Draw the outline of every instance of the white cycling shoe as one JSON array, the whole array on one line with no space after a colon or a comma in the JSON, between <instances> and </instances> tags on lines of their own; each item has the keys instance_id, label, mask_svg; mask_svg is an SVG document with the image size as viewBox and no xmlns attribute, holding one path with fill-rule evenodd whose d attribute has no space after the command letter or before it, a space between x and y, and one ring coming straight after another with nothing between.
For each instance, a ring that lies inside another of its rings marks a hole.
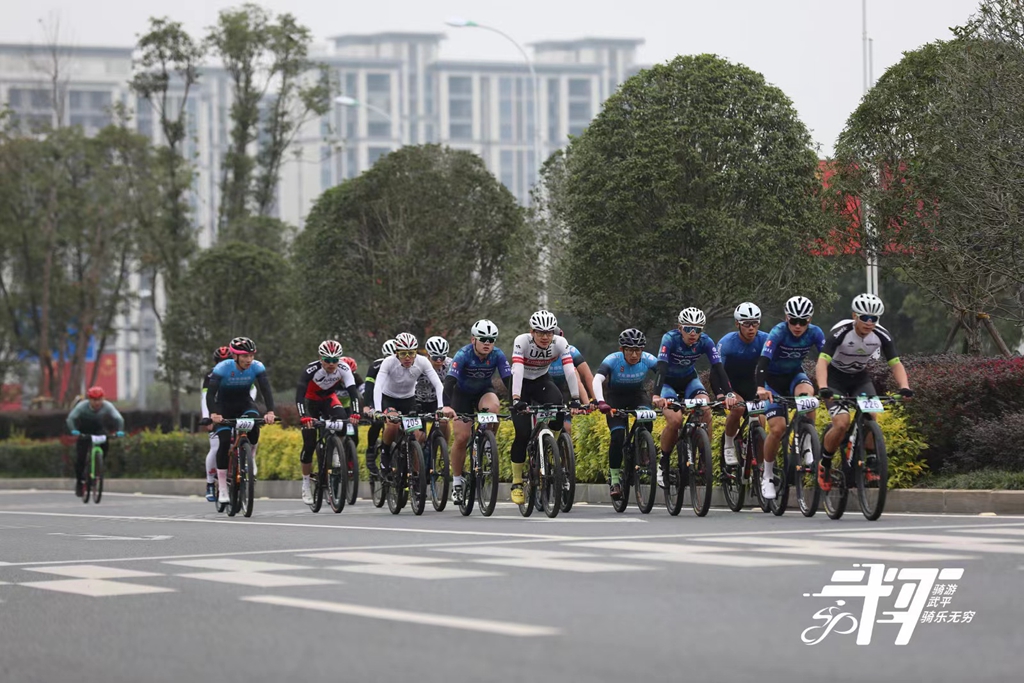
<instances>
[{"instance_id":1,"label":"white cycling shoe","mask_svg":"<svg viewBox=\"0 0 1024 683\"><path fill-rule=\"evenodd\" d=\"M225 486L219 489L217 503L225 505L231 503L230 499L229 494Z\"/></svg>"},{"instance_id":2,"label":"white cycling shoe","mask_svg":"<svg viewBox=\"0 0 1024 683\"><path fill-rule=\"evenodd\" d=\"M776 497L776 489L772 479L763 479L761 485L762 497L767 500L774 500Z\"/></svg>"},{"instance_id":3,"label":"white cycling shoe","mask_svg":"<svg viewBox=\"0 0 1024 683\"><path fill-rule=\"evenodd\" d=\"M303 488L301 497L304 504L308 505L312 505L314 502L314 498L312 492L310 488Z\"/></svg>"},{"instance_id":4,"label":"white cycling shoe","mask_svg":"<svg viewBox=\"0 0 1024 683\"><path fill-rule=\"evenodd\" d=\"M726 464L730 466L734 466L738 465L738 460L735 445L731 446L726 445L724 448L724 459Z\"/></svg>"}]
</instances>

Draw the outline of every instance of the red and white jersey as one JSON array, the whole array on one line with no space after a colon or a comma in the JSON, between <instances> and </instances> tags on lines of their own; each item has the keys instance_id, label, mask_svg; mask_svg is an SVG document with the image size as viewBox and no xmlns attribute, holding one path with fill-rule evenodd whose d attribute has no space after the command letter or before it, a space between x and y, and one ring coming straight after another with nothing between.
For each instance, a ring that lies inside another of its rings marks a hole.
<instances>
[{"instance_id":1,"label":"red and white jersey","mask_svg":"<svg viewBox=\"0 0 1024 683\"><path fill-rule=\"evenodd\" d=\"M572 366L573 362L568 343L564 337L555 336L547 348L540 348L534 341L531 333L524 333L515 338L513 346L512 365L514 369L517 364L523 366L523 378L528 379L536 379L547 373L551 364L555 362L560 362L564 365Z\"/></svg>"}]
</instances>

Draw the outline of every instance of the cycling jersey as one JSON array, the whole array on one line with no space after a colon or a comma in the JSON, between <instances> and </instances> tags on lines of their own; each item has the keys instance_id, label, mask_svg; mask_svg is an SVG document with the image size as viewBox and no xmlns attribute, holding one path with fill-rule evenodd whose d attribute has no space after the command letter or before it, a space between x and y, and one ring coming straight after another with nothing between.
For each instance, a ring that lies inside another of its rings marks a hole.
<instances>
[{"instance_id":1,"label":"cycling jersey","mask_svg":"<svg viewBox=\"0 0 1024 683\"><path fill-rule=\"evenodd\" d=\"M871 358L880 353L884 355L890 366L900 363L894 342L888 331L880 325L863 337L856 333L853 320L844 320L833 327L820 356L827 359L831 367L848 374L855 374L863 371Z\"/></svg>"},{"instance_id":2,"label":"cycling jersey","mask_svg":"<svg viewBox=\"0 0 1024 683\"><path fill-rule=\"evenodd\" d=\"M385 359L381 365L374 384L374 405L377 410L382 410L383 400L385 396L395 399L412 399L415 395L417 379L421 376L425 375L434 387L438 409L443 407L442 397L443 389L441 382L429 360L424 356L416 354L414 362L409 368L403 367L397 356L391 356Z\"/></svg>"},{"instance_id":3,"label":"cycling jersey","mask_svg":"<svg viewBox=\"0 0 1024 683\"><path fill-rule=\"evenodd\" d=\"M717 348L732 388L736 391L745 399L753 399L756 392L755 374L758 360L763 350L764 344L768 337L767 333L759 330L749 344L743 341L738 331L730 332L720 339Z\"/></svg>"},{"instance_id":4,"label":"cycling jersey","mask_svg":"<svg viewBox=\"0 0 1024 683\"><path fill-rule=\"evenodd\" d=\"M103 423L104 419L112 420L116 426L116 431L124 431L124 419L117 409L111 402L104 400L99 410L95 412L91 407L88 400L80 400L66 418L66 423L70 431L78 431L84 434L100 435L105 434Z\"/></svg>"},{"instance_id":5,"label":"cycling jersey","mask_svg":"<svg viewBox=\"0 0 1024 683\"><path fill-rule=\"evenodd\" d=\"M657 357L644 351L636 364L630 365L625 360L624 355L621 351L609 355L603 360L594 378L594 398L598 401L604 401L604 386L607 382L608 392L622 393L640 391L643 387L643 383L649 371L655 370L658 363Z\"/></svg>"},{"instance_id":6,"label":"cycling jersey","mask_svg":"<svg viewBox=\"0 0 1024 683\"><path fill-rule=\"evenodd\" d=\"M365 379L362 393L364 406L370 406L374 405L373 398L373 391L377 375L382 364L385 358L379 358L372 363Z\"/></svg>"},{"instance_id":7,"label":"cycling jersey","mask_svg":"<svg viewBox=\"0 0 1024 683\"><path fill-rule=\"evenodd\" d=\"M415 388L415 396L418 402L423 403L434 403L437 397L432 383L427 375L421 375L417 380ZM443 382L450 370L453 361L449 358L445 358L443 365L440 369L434 369L436 376Z\"/></svg>"},{"instance_id":8,"label":"cycling jersey","mask_svg":"<svg viewBox=\"0 0 1024 683\"><path fill-rule=\"evenodd\" d=\"M201 389L201 414L203 418L210 418L210 413L206 398L209 387L210 379L212 375L212 370L204 377ZM251 399L255 400L257 392L256 385L251 385L249 394ZM211 438L214 436L212 433Z\"/></svg>"},{"instance_id":9,"label":"cycling jersey","mask_svg":"<svg viewBox=\"0 0 1024 683\"><path fill-rule=\"evenodd\" d=\"M328 372L323 366L322 361L318 360L308 364L300 376L296 392L296 403L300 418L306 415L306 401L339 403L335 393L342 388L346 389L350 399L358 403L358 398L354 376L347 364L340 362L333 372Z\"/></svg>"},{"instance_id":10,"label":"cycling jersey","mask_svg":"<svg viewBox=\"0 0 1024 683\"><path fill-rule=\"evenodd\" d=\"M552 363L559 361L562 366L573 364L568 342L563 337L555 336L546 348L539 347L535 342L531 333L524 333L515 338L513 347L512 368L512 395L521 396L523 379L537 379L547 374ZM579 388L575 372L567 372L565 377L573 398L579 398Z\"/></svg>"},{"instance_id":11,"label":"cycling jersey","mask_svg":"<svg viewBox=\"0 0 1024 683\"><path fill-rule=\"evenodd\" d=\"M657 361L667 363L666 378L686 378L696 374L695 364L701 355L706 356L712 365L722 362L712 338L703 332L693 347L686 344L680 331L677 329L664 333Z\"/></svg>"},{"instance_id":12,"label":"cycling jersey","mask_svg":"<svg viewBox=\"0 0 1024 683\"><path fill-rule=\"evenodd\" d=\"M469 394L482 394L493 390L492 379L495 372L499 373L500 378L504 380L511 376L512 370L504 353L496 347L484 358L480 358L474 350L473 344L468 344L460 349L453 357L451 367L445 379L446 389L453 378L459 391Z\"/></svg>"},{"instance_id":13,"label":"cycling jersey","mask_svg":"<svg viewBox=\"0 0 1024 683\"><path fill-rule=\"evenodd\" d=\"M816 325L810 324L802 335L796 338L790 331L787 322L783 321L777 324L768 335L760 356L767 359L766 373L776 375L790 375L801 371L803 362L811 350L812 346L821 351L824 346L825 340L823 331ZM759 361L759 367L763 364Z\"/></svg>"},{"instance_id":14,"label":"cycling jersey","mask_svg":"<svg viewBox=\"0 0 1024 683\"><path fill-rule=\"evenodd\" d=\"M248 394L255 383L263 394L268 412L274 412L274 400L265 366L259 361L254 361L243 371L232 358L221 362L215 366L209 377L207 404L211 413L222 414L222 406L248 404L253 400Z\"/></svg>"},{"instance_id":15,"label":"cycling jersey","mask_svg":"<svg viewBox=\"0 0 1024 683\"><path fill-rule=\"evenodd\" d=\"M559 363L552 363L549 368L549 374L556 383L556 384L561 385L566 383L565 376L565 366ZM577 367L586 362L582 353L573 345L569 345L568 349L572 358L572 366Z\"/></svg>"}]
</instances>

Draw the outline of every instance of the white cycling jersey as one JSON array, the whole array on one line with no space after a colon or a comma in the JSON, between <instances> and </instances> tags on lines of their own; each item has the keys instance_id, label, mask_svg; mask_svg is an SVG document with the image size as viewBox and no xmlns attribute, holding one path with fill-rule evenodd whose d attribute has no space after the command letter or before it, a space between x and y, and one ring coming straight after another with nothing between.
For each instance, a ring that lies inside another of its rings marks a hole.
<instances>
[{"instance_id":1,"label":"white cycling jersey","mask_svg":"<svg viewBox=\"0 0 1024 683\"><path fill-rule=\"evenodd\" d=\"M430 362L425 356L417 355L414 364L408 368L403 367L396 354L385 359L381 365L374 384L374 405L376 410L381 410L383 395L398 399L412 398L415 394L417 379L425 375L435 390L438 410L443 407L443 386L438 376Z\"/></svg>"},{"instance_id":2,"label":"white cycling jersey","mask_svg":"<svg viewBox=\"0 0 1024 683\"><path fill-rule=\"evenodd\" d=\"M531 333L525 333L516 337L513 344L512 367L512 396L521 396L523 379L536 379L548 373L549 367L553 362L560 361L566 370L565 378L573 398L579 398L579 388L571 354L567 340L560 336L555 336L546 348L539 347L535 342Z\"/></svg>"}]
</instances>

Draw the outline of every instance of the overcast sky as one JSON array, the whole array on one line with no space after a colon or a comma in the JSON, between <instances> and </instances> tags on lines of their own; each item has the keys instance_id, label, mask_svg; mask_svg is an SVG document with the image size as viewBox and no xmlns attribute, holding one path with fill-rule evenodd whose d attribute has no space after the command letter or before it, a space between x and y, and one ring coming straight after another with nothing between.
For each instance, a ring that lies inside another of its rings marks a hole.
<instances>
[{"instance_id":1,"label":"overcast sky","mask_svg":"<svg viewBox=\"0 0 1024 683\"><path fill-rule=\"evenodd\" d=\"M515 0L379 0L375 2L329 2L325 0L263 0L260 4L274 10L291 12L312 29L318 41L336 34L393 31L446 32L441 49L444 58L519 60L514 47L486 31L445 27L443 20L458 15L500 28L520 42L587 37L625 37L646 39L637 56L641 64L661 63L679 54L715 53L759 71L789 96L825 155L830 153L837 135L862 95L862 45L861 0ZM168 15L198 35L215 21L218 10L242 3L228 0L38 0L34 2L5 1L0 28L0 42L45 42L39 20L59 15L62 36L76 45L132 46L150 16ZM874 43L874 72L876 79L905 52L933 40L950 38L949 27L963 23L976 9L979 0L868 0L868 32Z\"/></svg>"}]
</instances>

